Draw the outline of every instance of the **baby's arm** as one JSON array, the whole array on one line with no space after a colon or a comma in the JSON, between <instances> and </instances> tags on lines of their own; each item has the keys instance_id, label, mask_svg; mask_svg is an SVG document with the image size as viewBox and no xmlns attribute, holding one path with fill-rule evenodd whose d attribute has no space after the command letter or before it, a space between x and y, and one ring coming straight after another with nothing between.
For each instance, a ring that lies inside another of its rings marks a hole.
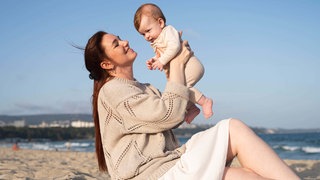
<instances>
[{"instance_id":1,"label":"baby's arm","mask_svg":"<svg viewBox=\"0 0 320 180\"><path fill-rule=\"evenodd\" d=\"M180 52L181 48L180 36L178 31L173 27L169 25L165 28L164 32L165 34L163 41L165 41L166 48L164 50L159 58L159 61L163 64L161 65L165 65L170 61Z\"/></svg>"}]
</instances>

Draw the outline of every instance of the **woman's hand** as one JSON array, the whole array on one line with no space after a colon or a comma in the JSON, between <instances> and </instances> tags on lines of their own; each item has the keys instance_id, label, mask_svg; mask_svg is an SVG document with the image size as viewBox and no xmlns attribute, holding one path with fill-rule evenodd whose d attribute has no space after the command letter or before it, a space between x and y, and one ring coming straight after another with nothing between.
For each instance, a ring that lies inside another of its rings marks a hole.
<instances>
[{"instance_id":1,"label":"woman's hand","mask_svg":"<svg viewBox=\"0 0 320 180\"><path fill-rule=\"evenodd\" d=\"M187 40L184 40L181 44L181 49L177 56L170 61L170 67L172 64L176 64L176 63L185 65L185 64L190 58L193 54L193 52L190 47Z\"/></svg>"}]
</instances>

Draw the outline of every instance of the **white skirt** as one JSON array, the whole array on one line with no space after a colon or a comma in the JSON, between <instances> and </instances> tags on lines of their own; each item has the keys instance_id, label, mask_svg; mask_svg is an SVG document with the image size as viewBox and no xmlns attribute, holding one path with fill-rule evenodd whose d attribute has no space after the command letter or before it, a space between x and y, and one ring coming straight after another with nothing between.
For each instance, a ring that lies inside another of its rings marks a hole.
<instances>
[{"instance_id":1,"label":"white skirt","mask_svg":"<svg viewBox=\"0 0 320 180\"><path fill-rule=\"evenodd\" d=\"M179 161L167 172L163 176L158 179L160 180L217 180L222 179L224 171L226 164L226 160L228 148L229 134L229 122L230 118L219 122L214 126L204 131L194 134L186 143L186 151L181 157Z\"/></svg>"}]
</instances>

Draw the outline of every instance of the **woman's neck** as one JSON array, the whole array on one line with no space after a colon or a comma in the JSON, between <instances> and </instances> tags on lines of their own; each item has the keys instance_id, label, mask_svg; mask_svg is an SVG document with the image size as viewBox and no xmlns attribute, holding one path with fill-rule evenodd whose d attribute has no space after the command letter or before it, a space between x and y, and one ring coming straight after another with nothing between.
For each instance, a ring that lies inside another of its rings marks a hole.
<instances>
[{"instance_id":1,"label":"woman's neck","mask_svg":"<svg viewBox=\"0 0 320 180\"><path fill-rule=\"evenodd\" d=\"M130 67L125 68L117 69L115 74L114 75L115 77L122 78L130 80L134 80L133 70L132 66Z\"/></svg>"}]
</instances>

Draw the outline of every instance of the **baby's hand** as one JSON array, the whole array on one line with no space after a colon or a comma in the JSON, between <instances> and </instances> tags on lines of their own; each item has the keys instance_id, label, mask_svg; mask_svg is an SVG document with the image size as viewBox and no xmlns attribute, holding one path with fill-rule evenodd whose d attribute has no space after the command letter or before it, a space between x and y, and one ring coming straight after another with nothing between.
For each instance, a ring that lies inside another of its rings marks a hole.
<instances>
[{"instance_id":1,"label":"baby's hand","mask_svg":"<svg viewBox=\"0 0 320 180\"><path fill-rule=\"evenodd\" d=\"M152 65L155 61L153 58L150 58L150 59L146 61L147 68L150 70L153 70Z\"/></svg>"},{"instance_id":2,"label":"baby's hand","mask_svg":"<svg viewBox=\"0 0 320 180\"><path fill-rule=\"evenodd\" d=\"M152 64L152 68L155 69L157 69L161 71L163 70L163 66L165 66L157 59L153 59L155 60Z\"/></svg>"}]
</instances>

